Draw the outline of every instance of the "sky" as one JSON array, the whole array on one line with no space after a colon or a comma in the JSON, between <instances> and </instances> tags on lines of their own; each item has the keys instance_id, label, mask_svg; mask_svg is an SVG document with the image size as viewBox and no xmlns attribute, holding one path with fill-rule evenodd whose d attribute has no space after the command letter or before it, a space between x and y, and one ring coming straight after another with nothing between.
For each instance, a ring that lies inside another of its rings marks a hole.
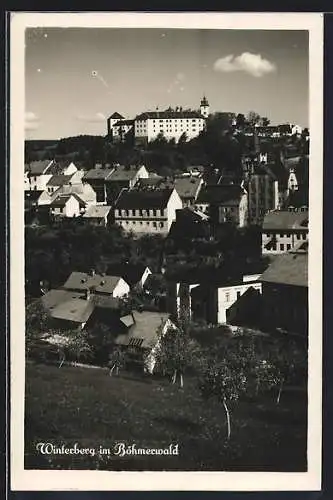
<instances>
[{"instance_id":1,"label":"sky","mask_svg":"<svg viewBox=\"0 0 333 500\"><path fill-rule=\"evenodd\" d=\"M272 124L290 123L308 127L308 31L242 30L215 30L132 28L27 28L25 38L25 133L27 139L56 139L83 134L106 135L106 118L116 111L126 118L132 118L140 112L178 106L197 109L204 94L208 98L211 112L223 111L247 114L251 109L269 118Z\"/></svg>"}]
</instances>

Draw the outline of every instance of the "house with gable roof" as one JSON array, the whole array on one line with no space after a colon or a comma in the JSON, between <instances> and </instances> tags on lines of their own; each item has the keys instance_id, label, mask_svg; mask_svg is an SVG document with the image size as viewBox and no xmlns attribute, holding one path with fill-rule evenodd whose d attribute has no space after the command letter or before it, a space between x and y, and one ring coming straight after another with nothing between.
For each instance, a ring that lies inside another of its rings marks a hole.
<instances>
[{"instance_id":1,"label":"house with gable roof","mask_svg":"<svg viewBox=\"0 0 333 500\"><path fill-rule=\"evenodd\" d=\"M262 226L262 254L278 254L290 251L301 241L306 241L308 238L308 223L309 215L308 210L301 210L297 211L291 210L277 210L269 212L265 217Z\"/></svg>"},{"instance_id":2,"label":"house with gable roof","mask_svg":"<svg viewBox=\"0 0 333 500\"><path fill-rule=\"evenodd\" d=\"M161 339L171 329L176 332L176 327L170 319L169 314L159 312L143 311L133 310L131 313L119 319L125 327L125 332L118 335L115 342L123 351L126 355L127 362L136 365L143 366L145 371L152 374L156 366L156 357Z\"/></svg>"},{"instance_id":3,"label":"house with gable roof","mask_svg":"<svg viewBox=\"0 0 333 500\"><path fill-rule=\"evenodd\" d=\"M46 186L51 177L52 177L51 168L55 163L55 160L41 160L39 161L35 161L25 164L24 171L24 187L25 191L30 190L42 191L46 190Z\"/></svg>"},{"instance_id":4,"label":"house with gable roof","mask_svg":"<svg viewBox=\"0 0 333 500\"><path fill-rule=\"evenodd\" d=\"M76 194L70 193L72 194L61 194L54 199L50 204L50 211L52 215L59 218L66 217L78 217L81 213L85 206L84 202Z\"/></svg>"},{"instance_id":5,"label":"house with gable roof","mask_svg":"<svg viewBox=\"0 0 333 500\"><path fill-rule=\"evenodd\" d=\"M182 208L182 202L176 190L169 188L164 189L148 190L143 191L139 189L123 190L116 202L114 210L115 223L121 226L127 232L132 232L137 235L148 234L158 234L166 236L170 229L172 223L176 218L176 211Z\"/></svg>"},{"instance_id":6,"label":"house with gable roof","mask_svg":"<svg viewBox=\"0 0 333 500\"><path fill-rule=\"evenodd\" d=\"M218 224L229 222L236 225L238 227L244 227L247 223L248 202L246 190L242 186L235 184L230 184L226 185L220 184L214 185L207 185L202 188L196 201L195 206L200 211L209 215L212 221Z\"/></svg>"}]
</instances>

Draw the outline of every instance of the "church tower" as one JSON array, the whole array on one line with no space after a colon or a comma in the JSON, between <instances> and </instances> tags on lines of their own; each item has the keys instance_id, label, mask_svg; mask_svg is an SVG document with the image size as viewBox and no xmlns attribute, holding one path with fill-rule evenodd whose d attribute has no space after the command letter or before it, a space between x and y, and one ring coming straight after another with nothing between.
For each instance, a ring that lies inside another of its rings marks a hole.
<instances>
[{"instance_id":1,"label":"church tower","mask_svg":"<svg viewBox=\"0 0 333 500\"><path fill-rule=\"evenodd\" d=\"M203 117L207 118L209 114L209 104L207 98L206 99L205 95L201 101L200 106L200 110Z\"/></svg>"}]
</instances>

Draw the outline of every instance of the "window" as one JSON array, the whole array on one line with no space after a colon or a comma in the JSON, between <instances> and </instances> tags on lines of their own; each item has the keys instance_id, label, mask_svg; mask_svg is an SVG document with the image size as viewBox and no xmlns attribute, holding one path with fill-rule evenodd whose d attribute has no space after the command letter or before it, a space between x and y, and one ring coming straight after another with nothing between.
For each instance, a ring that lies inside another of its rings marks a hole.
<instances>
[{"instance_id":1,"label":"window","mask_svg":"<svg viewBox=\"0 0 333 500\"><path fill-rule=\"evenodd\" d=\"M283 238L284 237L284 233L280 233L280 237Z\"/></svg>"},{"instance_id":2,"label":"window","mask_svg":"<svg viewBox=\"0 0 333 500\"><path fill-rule=\"evenodd\" d=\"M146 223L146 224L148 227L150 223L149 222L148 220Z\"/></svg>"},{"instance_id":3,"label":"window","mask_svg":"<svg viewBox=\"0 0 333 500\"><path fill-rule=\"evenodd\" d=\"M154 226L152 227L157 228L157 224L154 220L153 225Z\"/></svg>"},{"instance_id":4,"label":"window","mask_svg":"<svg viewBox=\"0 0 333 500\"><path fill-rule=\"evenodd\" d=\"M284 244L280 244L280 250L283 251L284 251Z\"/></svg>"},{"instance_id":5,"label":"window","mask_svg":"<svg viewBox=\"0 0 333 500\"><path fill-rule=\"evenodd\" d=\"M299 234L297 234L297 240L300 240L301 239L301 235Z\"/></svg>"},{"instance_id":6,"label":"window","mask_svg":"<svg viewBox=\"0 0 333 500\"><path fill-rule=\"evenodd\" d=\"M291 244L287 244L286 247L286 248L288 252L291 248Z\"/></svg>"},{"instance_id":7,"label":"window","mask_svg":"<svg viewBox=\"0 0 333 500\"><path fill-rule=\"evenodd\" d=\"M228 302L230 301L230 292L226 292L225 295L225 301Z\"/></svg>"},{"instance_id":8,"label":"window","mask_svg":"<svg viewBox=\"0 0 333 500\"><path fill-rule=\"evenodd\" d=\"M125 210L125 215L128 216L129 215L129 211L127 210Z\"/></svg>"},{"instance_id":9,"label":"window","mask_svg":"<svg viewBox=\"0 0 333 500\"><path fill-rule=\"evenodd\" d=\"M137 224L136 223L136 221L132 221L133 225Z\"/></svg>"},{"instance_id":10,"label":"window","mask_svg":"<svg viewBox=\"0 0 333 500\"><path fill-rule=\"evenodd\" d=\"M164 223L162 222L160 222L160 227L163 228L164 227Z\"/></svg>"}]
</instances>

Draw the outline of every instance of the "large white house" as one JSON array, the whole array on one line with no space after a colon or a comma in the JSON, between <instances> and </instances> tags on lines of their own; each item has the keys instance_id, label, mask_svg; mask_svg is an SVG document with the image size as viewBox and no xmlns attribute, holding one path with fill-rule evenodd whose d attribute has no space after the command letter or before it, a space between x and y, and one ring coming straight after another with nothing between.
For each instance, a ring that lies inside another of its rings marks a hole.
<instances>
[{"instance_id":1,"label":"large white house","mask_svg":"<svg viewBox=\"0 0 333 500\"><path fill-rule=\"evenodd\" d=\"M115 223L121 226L127 232L132 232L135 234L156 234L167 235L170 229L172 223L176 218L176 210L182 209L182 200L175 189L160 189L144 191L138 190L123 190L115 205Z\"/></svg>"},{"instance_id":2,"label":"large white house","mask_svg":"<svg viewBox=\"0 0 333 500\"><path fill-rule=\"evenodd\" d=\"M163 111L159 110L144 112L136 116L134 120L124 120L122 116L115 112L108 120L108 133L116 140L122 140L129 131L134 127L134 138L137 143L144 142L149 142L155 139L161 134L168 140L173 139L177 141L185 134L188 140L198 136L205 127L206 120L209 114L209 102L204 96L200 104L200 110L195 111L191 110L185 110L181 107L176 107L176 109L169 108Z\"/></svg>"}]
</instances>

